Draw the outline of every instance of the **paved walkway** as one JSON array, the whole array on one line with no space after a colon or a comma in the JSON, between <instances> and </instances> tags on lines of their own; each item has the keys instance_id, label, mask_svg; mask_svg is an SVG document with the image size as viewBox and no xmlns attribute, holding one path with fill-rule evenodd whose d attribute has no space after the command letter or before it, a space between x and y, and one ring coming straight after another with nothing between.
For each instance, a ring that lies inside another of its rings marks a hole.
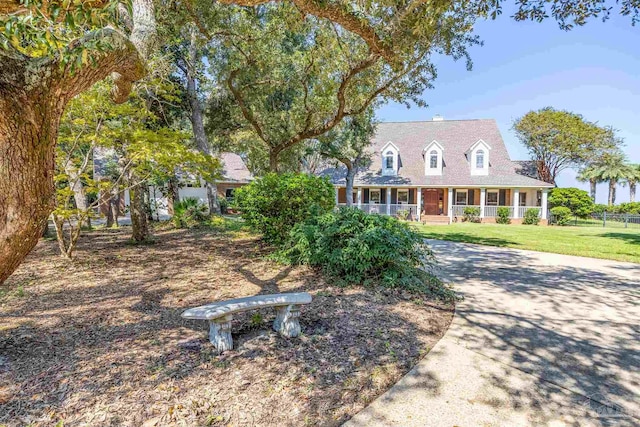
<instances>
[{"instance_id":1,"label":"paved walkway","mask_svg":"<svg viewBox=\"0 0 640 427\"><path fill-rule=\"evenodd\" d=\"M640 265L595 259L439 241L430 241L439 259L444 278L456 284L466 299L458 305L451 327L426 358L386 393L348 422L348 426L538 426L640 426Z\"/></svg>"}]
</instances>

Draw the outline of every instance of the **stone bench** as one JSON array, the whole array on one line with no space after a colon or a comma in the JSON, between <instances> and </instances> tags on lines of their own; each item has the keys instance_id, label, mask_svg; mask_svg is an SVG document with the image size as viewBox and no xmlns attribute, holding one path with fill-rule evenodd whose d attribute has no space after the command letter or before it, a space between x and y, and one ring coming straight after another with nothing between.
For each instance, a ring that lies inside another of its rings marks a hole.
<instances>
[{"instance_id":1,"label":"stone bench","mask_svg":"<svg viewBox=\"0 0 640 427\"><path fill-rule=\"evenodd\" d=\"M231 333L231 323L233 314L268 307L275 307L277 315L272 328L285 337L297 337L301 330L298 318L300 317L299 305L308 304L312 301L312 296L308 293L284 293L282 294L260 295L229 300L214 303L189 309L182 313L182 317L186 319L208 320L210 324L209 340L214 346L219 354L233 348L233 343Z\"/></svg>"}]
</instances>

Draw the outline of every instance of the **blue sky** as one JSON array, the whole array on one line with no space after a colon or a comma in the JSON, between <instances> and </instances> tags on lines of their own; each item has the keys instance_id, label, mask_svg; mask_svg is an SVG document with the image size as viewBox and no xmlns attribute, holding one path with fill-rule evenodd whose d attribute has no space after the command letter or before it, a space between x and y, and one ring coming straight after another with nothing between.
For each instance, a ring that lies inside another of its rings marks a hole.
<instances>
[{"instance_id":1,"label":"blue sky","mask_svg":"<svg viewBox=\"0 0 640 427\"><path fill-rule=\"evenodd\" d=\"M626 142L624 150L632 162L640 163L640 26L633 27L628 17L613 16L607 21L593 20L583 27L568 32L561 30L553 20L542 23L516 22L506 12L495 21L483 21L476 24L476 32L484 42L484 46L472 48L473 70L467 71L464 63L445 58L438 61L438 77L434 83L435 88L424 92L423 97L430 106L426 109L415 107L410 109L398 104L388 104L378 109L378 118L383 121L430 120L433 115L440 114L446 119L495 118L499 126L508 149L513 159L528 159L528 153L511 132L512 121L531 110L549 106L582 114L588 120L615 127ZM575 181L575 171L568 170L558 178L558 186L574 186L588 190L588 185ZM627 187L618 187L616 203L629 200L629 192ZM606 203L607 184L599 184L597 202Z\"/></svg>"}]
</instances>

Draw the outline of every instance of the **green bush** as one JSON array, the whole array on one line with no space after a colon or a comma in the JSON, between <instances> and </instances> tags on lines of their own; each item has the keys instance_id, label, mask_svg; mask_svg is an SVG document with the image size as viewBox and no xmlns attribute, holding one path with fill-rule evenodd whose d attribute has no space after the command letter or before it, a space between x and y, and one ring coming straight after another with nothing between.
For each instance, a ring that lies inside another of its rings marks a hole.
<instances>
[{"instance_id":1,"label":"green bush","mask_svg":"<svg viewBox=\"0 0 640 427\"><path fill-rule=\"evenodd\" d=\"M622 203L618 206L616 208L618 213L626 214L624 213L633 214L640 214L640 202L629 202L625 203Z\"/></svg>"},{"instance_id":2,"label":"green bush","mask_svg":"<svg viewBox=\"0 0 640 427\"><path fill-rule=\"evenodd\" d=\"M558 206L551 209L551 214L553 215L554 221L557 225L562 225L560 226L568 225L572 218L573 214L569 208L562 206Z\"/></svg>"},{"instance_id":3,"label":"green bush","mask_svg":"<svg viewBox=\"0 0 640 427\"><path fill-rule=\"evenodd\" d=\"M463 210L463 221L477 223L481 222L480 221L480 207L465 207Z\"/></svg>"},{"instance_id":4,"label":"green bush","mask_svg":"<svg viewBox=\"0 0 640 427\"><path fill-rule=\"evenodd\" d=\"M540 210L538 209L528 209L525 213L523 220L523 224L528 225L538 225L540 220Z\"/></svg>"},{"instance_id":5,"label":"green bush","mask_svg":"<svg viewBox=\"0 0 640 427\"><path fill-rule=\"evenodd\" d=\"M495 220L497 224L510 224L511 222L510 215L510 211L509 207L503 207L498 207L497 210L497 216Z\"/></svg>"},{"instance_id":6,"label":"green bush","mask_svg":"<svg viewBox=\"0 0 640 427\"><path fill-rule=\"evenodd\" d=\"M595 203L593 212L598 214L602 214L605 212L612 212L612 208L605 204L596 204Z\"/></svg>"},{"instance_id":7,"label":"green bush","mask_svg":"<svg viewBox=\"0 0 640 427\"><path fill-rule=\"evenodd\" d=\"M207 206L199 201L197 198L185 198L174 204L174 213L172 220L175 226L179 228L187 228L204 221L207 219L209 210Z\"/></svg>"},{"instance_id":8,"label":"green bush","mask_svg":"<svg viewBox=\"0 0 640 427\"><path fill-rule=\"evenodd\" d=\"M594 211L595 205L588 192L575 188L555 188L550 193L548 201L550 208L560 207L560 206L568 208L574 216L581 218L586 218Z\"/></svg>"},{"instance_id":9,"label":"green bush","mask_svg":"<svg viewBox=\"0 0 640 427\"><path fill-rule=\"evenodd\" d=\"M402 288L417 292L427 293L446 300L454 298L454 293L438 279L432 272L435 260L423 237L415 231L407 224L389 216L367 214L355 208L342 208L338 211L312 218L294 227L284 248L279 254L280 258L295 264L305 264L322 269L326 275L342 285L380 286L394 288Z\"/></svg>"},{"instance_id":10,"label":"green bush","mask_svg":"<svg viewBox=\"0 0 640 427\"><path fill-rule=\"evenodd\" d=\"M220 208L221 215L222 214L227 214L228 212L229 203L228 202L226 198L226 197L218 195L218 201Z\"/></svg>"},{"instance_id":11,"label":"green bush","mask_svg":"<svg viewBox=\"0 0 640 427\"><path fill-rule=\"evenodd\" d=\"M335 190L328 178L317 177L305 174L296 174L292 173L280 174L270 173L234 191L234 205L240 211L248 226L254 231L262 233L265 240L275 244L282 244L287 238L294 225L304 221L314 215L320 215L333 210L335 203Z\"/></svg>"}]
</instances>

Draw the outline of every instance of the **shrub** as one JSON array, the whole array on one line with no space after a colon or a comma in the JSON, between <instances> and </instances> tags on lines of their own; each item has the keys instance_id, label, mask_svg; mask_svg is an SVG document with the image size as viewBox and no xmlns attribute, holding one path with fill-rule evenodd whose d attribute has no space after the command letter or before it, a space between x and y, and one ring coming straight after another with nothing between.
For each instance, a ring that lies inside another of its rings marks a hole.
<instances>
[{"instance_id":1,"label":"shrub","mask_svg":"<svg viewBox=\"0 0 640 427\"><path fill-rule=\"evenodd\" d=\"M568 225L571 220L573 215L570 209L566 207L562 206L558 206L551 209L551 213L554 218L554 222L558 225L565 226L563 225Z\"/></svg>"},{"instance_id":2,"label":"shrub","mask_svg":"<svg viewBox=\"0 0 640 427\"><path fill-rule=\"evenodd\" d=\"M596 204L595 203L593 212L598 214L602 214L605 212L612 212L612 208L605 204Z\"/></svg>"},{"instance_id":3,"label":"shrub","mask_svg":"<svg viewBox=\"0 0 640 427\"><path fill-rule=\"evenodd\" d=\"M555 188L550 193L548 201L550 209L551 208L562 206L568 208L574 216L581 218L586 218L594 211L595 205L588 192L575 188Z\"/></svg>"},{"instance_id":4,"label":"shrub","mask_svg":"<svg viewBox=\"0 0 640 427\"><path fill-rule=\"evenodd\" d=\"M280 174L270 173L234 191L234 204L240 211L248 226L254 231L262 233L265 240L271 243L280 244L284 242L295 224L302 222L314 215L320 215L332 210L335 204L335 190L328 178L295 173Z\"/></svg>"},{"instance_id":5,"label":"shrub","mask_svg":"<svg viewBox=\"0 0 640 427\"><path fill-rule=\"evenodd\" d=\"M408 209L404 209L402 210L398 210L396 214L396 217L401 220L405 220L404 221L408 220L410 212Z\"/></svg>"},{"instance_id":6,"label":"shrub","mask_svg":"<svg viewBox=\"0 0 640 427\"><path fill-rule=\"evenodd\" d=\"M463 221L478 223L480 222L480 208L478 207L465 207L463 211Z\"/></svg>"},{"instance_id":7,"label":"shrub","mask_svg":"<svg viewBox=\"0 0 640 427\"><path fill-rule=\"evenodd\" d=\"M221 215L222 214L227 214L228 212L228 207L229 205L227 200L226 197L222 196L218 196L218 201L220 208Z\"/></svg>"},{"instance_id":8,"label":"shrub","mask_svg":"<svg viewBox=\"0 0 640 427\"><path fill-rule=\"evenodd\" d=\"M618 213L622 213L623 214L627 213L632 214L639 214L640 212L640 202L630 202L626 203L622 203L618 206L616 207Z\"/></svg>"},{"instance_id":9,"label":"shrub","mask_svg":"<svg viewBox=\"0 0 640 427\"><path fill-rule=\"evenodd\" d=\"M402 288L417 292L427 293L446 300L454 298L454 293L439 280L432 272L436 260L422 237L407 224L389 216L367 214L355 208L342 208L338 211L312 218L295 226L291 232L286 247L279 253L280 257L289 262L321 268L326 275L342 285L383 286L393 288Z\"/></svg>"},{"instance_id":10,"label":"shrub","mask_svg":"<svg viewBox=\"0 0 640 427\"><path fill-rule=\"evenodd\" d=\"M202 203L196 198L185 198L174 204L174 213L172 220L175 226L179 228L188 228L207 219L209 209L206 205Z\"/></svg>"},{"instance_id":11,"label":"shrub","mask_svg":"<svg viewBox=\"0 0 640 427\"><path fill-rule=\"evenodd\" d=\"M497 208L497 212L496 223L501 224L509 224L511 223L510 214L510 209L507 207L502 206L504 207L499 207Z\"/></svg>"},{"instance_id":12,"label":"shrub","mask_svg":"<svg viewBox=\"0 0 640 427\"><path fill-rule=\"evenodd\" d=\"M523 220L523 224L528 225L538 225L540 220L540 210L538 209L529 209L525 211L525 214Z\"/></svg>"}]
</instances>

